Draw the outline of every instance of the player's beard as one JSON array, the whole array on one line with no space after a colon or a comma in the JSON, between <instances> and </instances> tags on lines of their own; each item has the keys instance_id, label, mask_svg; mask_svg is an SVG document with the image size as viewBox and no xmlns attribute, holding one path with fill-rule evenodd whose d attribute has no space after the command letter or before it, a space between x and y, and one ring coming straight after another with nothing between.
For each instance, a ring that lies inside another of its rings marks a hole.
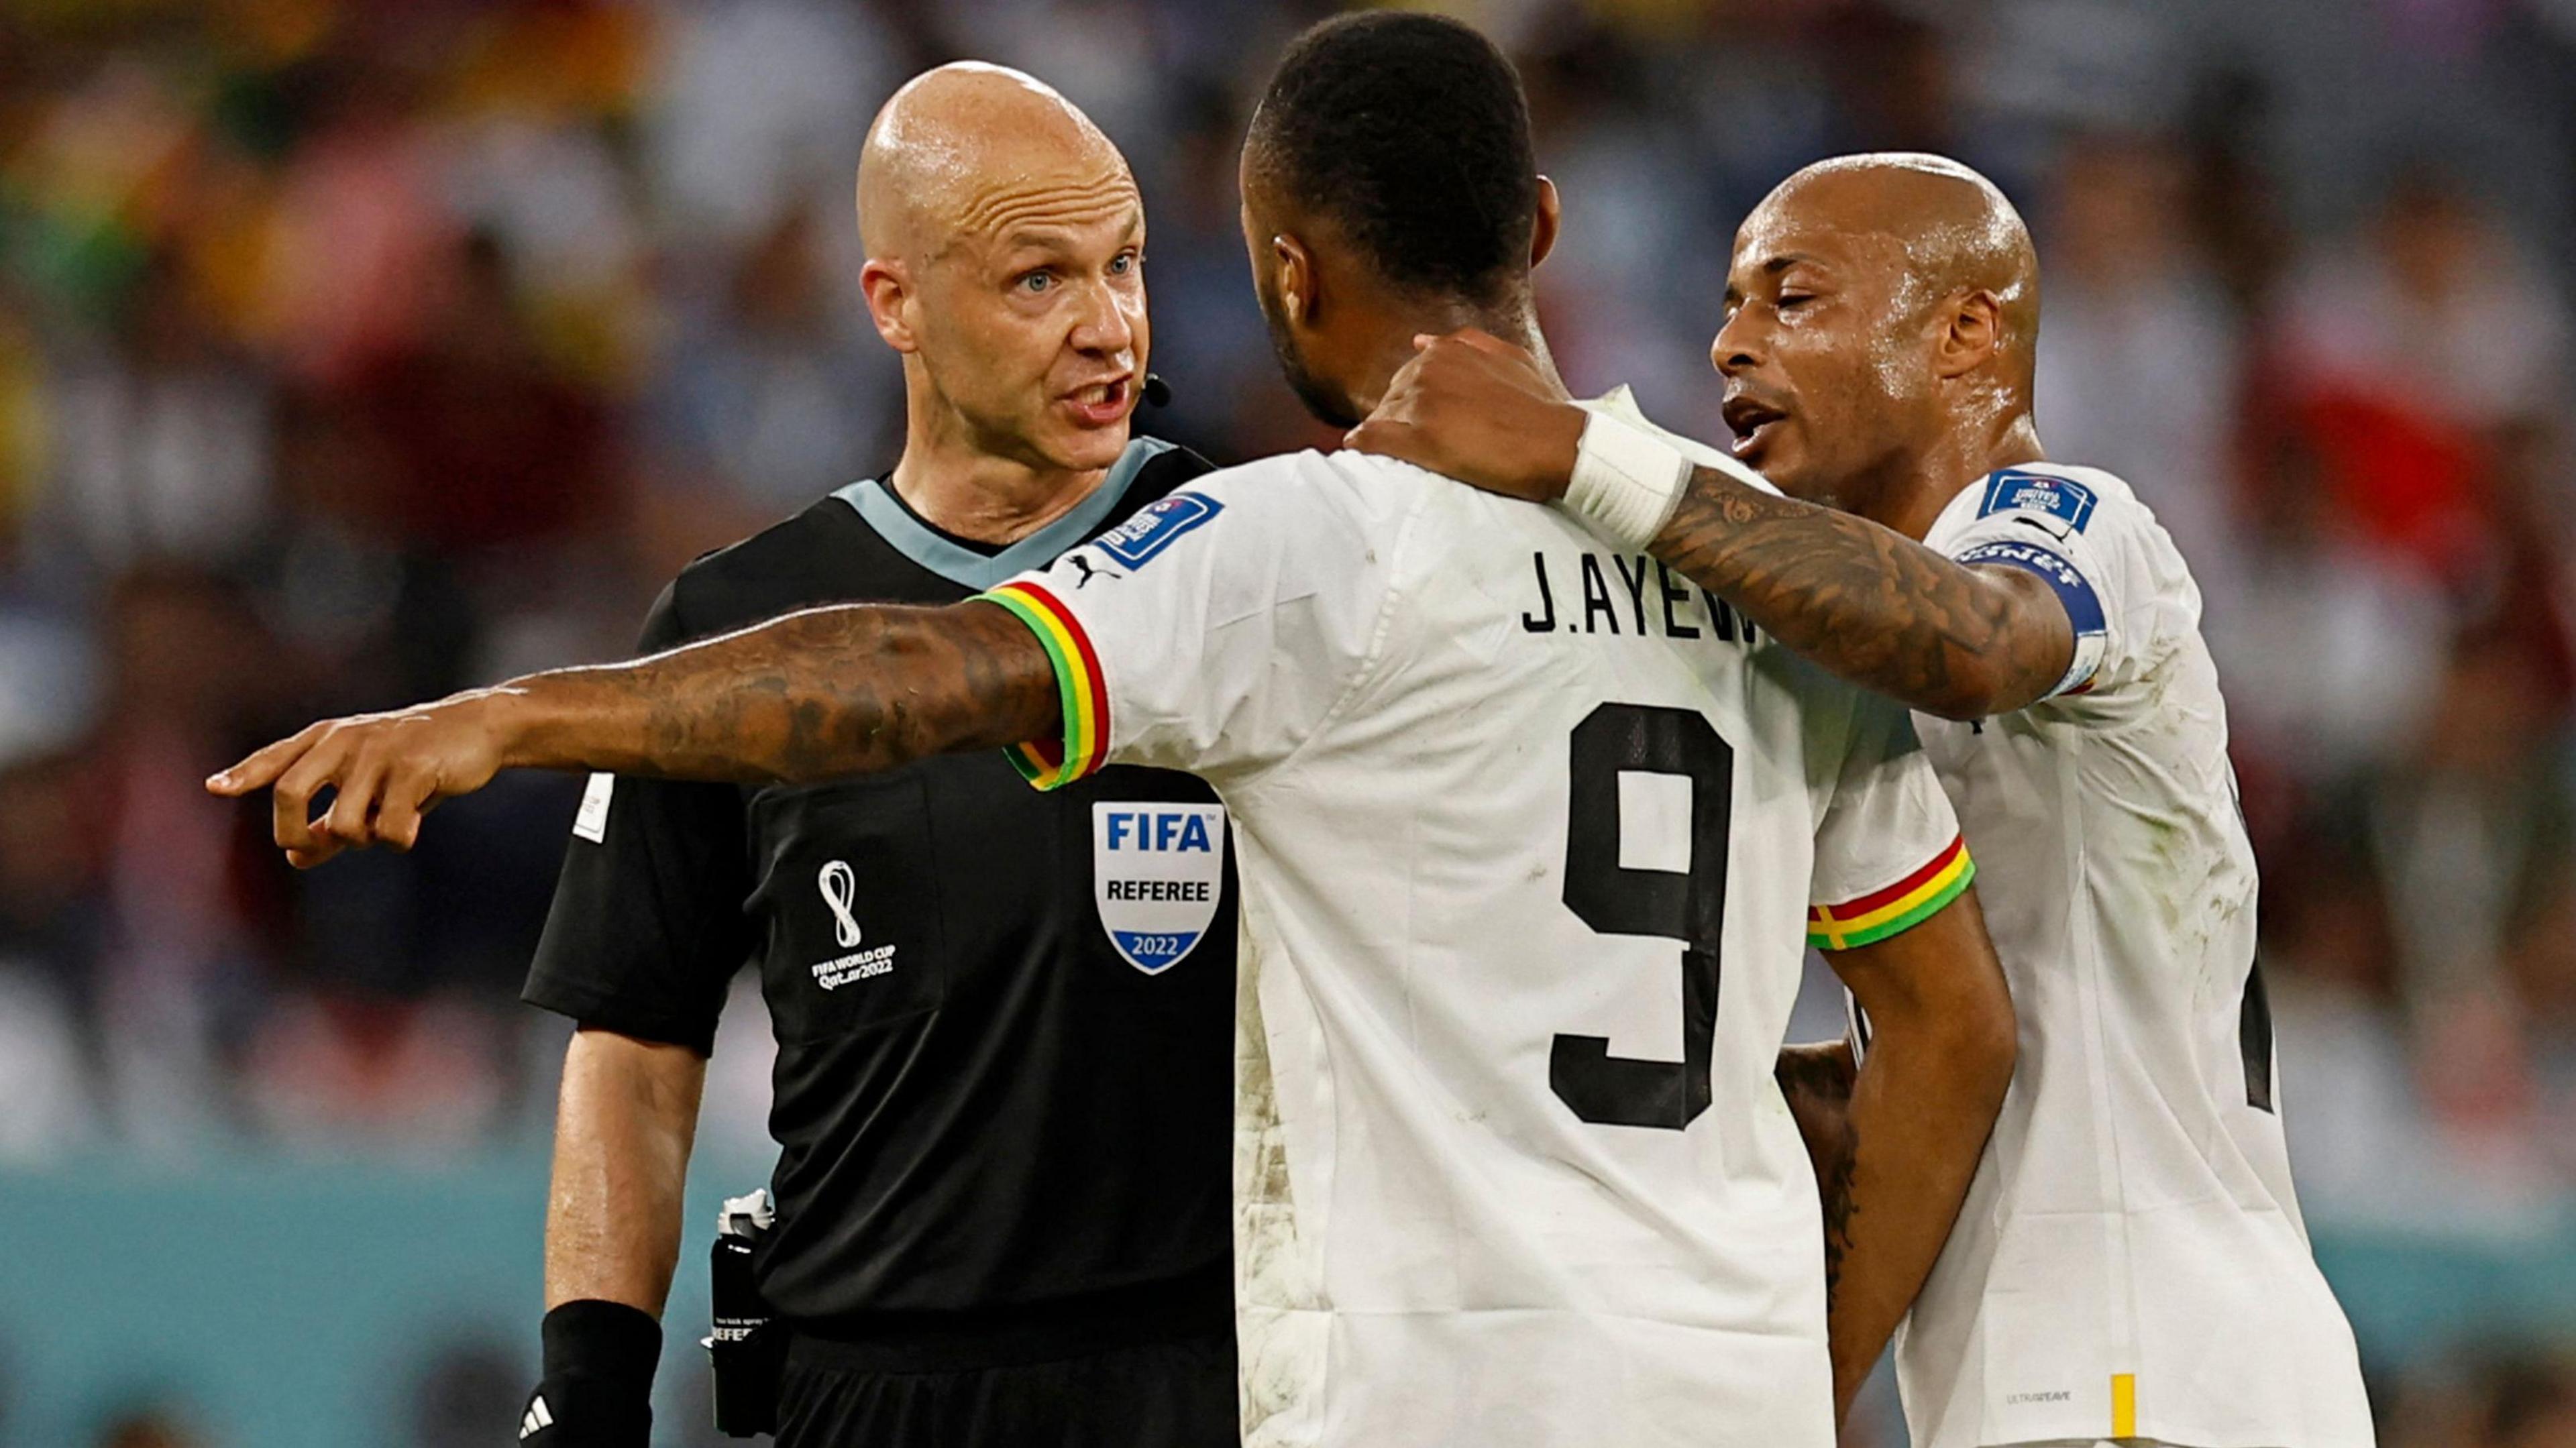
<instances>
[{"instance_id":1,"label":"player's beard","mask_svg":"<svg viewBox=\"0 0 2576 1448\"><path fill-rule=\"evenodd\" d=\"M1363 419L1347 393L1325 381L1309 368L1290 334L1283 315L1266 292L1256 289L1276 360L1286 382L1312 416L1335 429L1347 430L1356 427Z\"/></svg>"}]
</instances>

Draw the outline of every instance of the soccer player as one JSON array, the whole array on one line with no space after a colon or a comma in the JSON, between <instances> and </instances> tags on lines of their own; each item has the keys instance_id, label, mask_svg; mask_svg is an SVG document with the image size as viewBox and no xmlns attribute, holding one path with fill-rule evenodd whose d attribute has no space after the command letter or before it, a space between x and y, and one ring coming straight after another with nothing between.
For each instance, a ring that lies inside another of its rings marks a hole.
<instances>
[{"instance_id":1,"label":"soccer player","mask_svg":"<svg viewBox=\"0 0 2576 1448\"><path fill-rule=\"evenodd\" d=\"M414 711L314 727L215 780L230 794L275 782L278 839L307 863L352 844L413 839L424 801L478 787L500 766L587 767L769 781L884 769L942 750L1011 747L1041 787L1066 787L1110 762L1186 769L1210 779L1233 812L1242 853L1246 966L1236 1097L1237 1290L1244 1432L1252 1444L1715 1445L1824 1448L1834 1440L1833 1355L1879 1348L1940 1247L2011 1071L2011 1007L1980 925L1954 820L1901 711L1800 662L1717 600L1588 537L1575 522L1364 455L1298 453L1209 476L1047 568L945 610L823 609L621 667L546 673ZM1326 22L1291 47L1256 114L1243 156L1245 240L1283 364L1312 410L1346 426L1372 405L1423 330L1474 322L1537 343L1528 273L1555 238L1556 198L1534 168L1525 104L1507 60L1471 28L1431 16L1378 12ZM1849 1110L1861 1150L1842 1190L1832 1351L1817 1190L1771 1071L1811 937L1878 1025ZM341 791L322 822L307 817L325 784Z\"/></svg>"},{"instance_id":2,"label":"soccer player","mask_svg":"<svg viewBox=\"0 0 2576 1448\"><path fill-rule=\"evenodd\" d=\"M2019 216L1985 177L1941 157L1878 154L1823 162L1788 179L1739 230L1713 360L1725 377L1733 462L1701 466L1630 437L1613 440L1665 503L1640 513L1654 553L1811 658L1908 703L1985 872L1980 879L2021 1022L2021 1069L1959 1225L1898 1344L1897 1365L1913 1440L1921 1448L2114 1440L2217 1448L2363 1448L2374 1440L2350 1329L2309 1253L2278 1119L2270 1020L2254 956L2256 876L2227 761L2225 715L2189 570L2152 513L2118 477L2045 460L2031 412L2040 297L2035 254ZM1555 498L1607 423L1567 402L1543 363L1489 336L1432 343L1352 440L1524 498Z\"/></svg>"},{"instance_id":3,"label":"soccer player","mask_svg":"<svg viewBox=\"0 0 2576 1448\"><path fill-rule=\"evenodd\" d=\"M776 1222L756 1257L756 1281L789 1330L778 1439L789 1448L862 1443L1207 1448L1236 1442L1227 1166L1235 923L1222 808L1204 782L1170 771L1114 768L1054 796L1031 793L998 755L926 759L872 779L752 787L593 776L526 996L581 1023L565 1062L547 1237L545 1376L522 1415L530 1446L644 1448L662 1308L683 1234L682 1189L707 1056L731 977L756 961L775 1039ZM1123 522L1208 466L1185 451L1129 432L1148 354L1141 200L1118 151L1075 107L1023 74L960 64L925 73L890 100L867 136L857 179L866 297L881 335L903 355L909 426L898 465L684 571L656 605L642 643L660 649L805 606L846 600L954 603ZM1126 820L1185 828L1188 851L1144 854Z\"/></svg>"}]
</instances>

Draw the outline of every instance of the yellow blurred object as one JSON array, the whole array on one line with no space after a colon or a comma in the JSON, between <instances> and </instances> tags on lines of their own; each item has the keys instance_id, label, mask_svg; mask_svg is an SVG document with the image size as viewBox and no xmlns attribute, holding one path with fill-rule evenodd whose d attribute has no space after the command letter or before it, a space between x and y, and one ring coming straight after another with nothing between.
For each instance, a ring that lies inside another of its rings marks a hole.
<instances>
[{"instance_id":1,"label":"yellow blurred object","mask_svg":"<svg viewBox=\"0 0 2576 1448\"><path fill-rule=\"evenodd\" d=\"M28 338L0 314L0 537L15 531L15 524L34 506L43 479L48 453L41 361Z\"/></svg>"},{"instance_id":2,"label":"yellow blurred object","mask_svg":"<svg viewBox=\"0 0 2576 1448\"><path fill-rule=\"evenodd\" d=\"M249 62L264 67L280 67L313 54L335 29L342 15L334 0L232 0L224 8L217 32L228 48Z\"/></svg>"},{"instance_id":3,"label":"yellow blurred object","mask_svg":"<svg viewBox=\"0 0 2576 1448\"><path fill-rule=\"evenodd\" d=\"M559 369L614 392L627 392L640 385L650 349L652 312L651 296L631 282L582 291L535 295L527 299L530 322L540 348Z\"/></svg>"},{"instance_id":4,"label":"yellow blurred object","mask_svg":"<svg viewBox=\"0 0 2576 1448\"><path fill-rule=\"evenodd\" d=\"M481 24L455 75L452 99L461 109L520 111L560 117L624 114L631 109L646 72L652 39L649 21L638 8L588 5L496 15Z\"/></svg>"}]
</instances>

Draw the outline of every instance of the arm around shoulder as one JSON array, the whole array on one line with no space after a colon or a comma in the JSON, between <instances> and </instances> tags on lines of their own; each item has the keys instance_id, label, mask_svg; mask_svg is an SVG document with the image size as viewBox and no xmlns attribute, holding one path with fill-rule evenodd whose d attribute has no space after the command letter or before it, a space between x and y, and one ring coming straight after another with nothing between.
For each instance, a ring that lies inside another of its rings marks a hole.
<instances>
[{"instance_id":1,"label":"arm around shoulder","mask_svg":"<svg viewBox=\"0 0 2576 1448\"><path fill-rule=\"evenodd\" d=\"M2065 605L2041 580L2021 570L1964 565L1871 520L1752 487L1721 470L1699 467L1649 551L1685 576L1735 605L1788 646L1854 682L1940 717L1966 721L2011 712L2047 696L2066 675L2076 645Z\"/></svg>"}]
</instances>

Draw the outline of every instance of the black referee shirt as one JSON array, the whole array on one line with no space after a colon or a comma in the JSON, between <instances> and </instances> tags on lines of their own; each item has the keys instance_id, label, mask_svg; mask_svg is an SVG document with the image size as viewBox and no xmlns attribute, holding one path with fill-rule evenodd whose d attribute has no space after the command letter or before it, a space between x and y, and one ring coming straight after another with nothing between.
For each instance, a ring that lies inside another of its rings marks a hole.
<instances>
[{"instance_id":1,"label":"black referee shirt","mask_svg":"<svg viewBox=\"0 0 2576 1448\"><path fill-rule=\"evenodd\" d=\"M595 777L586 797L524 998L592 1026L706 1052L734 970L755 960L778 1044L771 1131L782 1149L773 1180L780 1218L755 1260L770 1305L819 1331L1013 1324L1033 1316L1079 1328L1094 1305L1105 1318L1164 1320L1189 1333L1230 1330L1229 1156L1236 888L1224 829L1181 869L1208 879L1204 926L1175 961L1170 909L1155 917L1158 947L1117 943L1120 849L1155 838L1154 817L1198 818L1199 830L1161 829L1163 843L1208 839L1215 794L1189 775L1118 767L1051 795L1032 790L999 752L925 760L892 772L818 787L760 788ZM850 601L943 604L962 599L1116 525L1210 466L1186 449L1138 438L1094 495L1040 532L993 554L929 528L880 481L860 482L773 529L696 561L660 597L641 642L655 650L817 604Z\"/></svg>"}]
</instances>

